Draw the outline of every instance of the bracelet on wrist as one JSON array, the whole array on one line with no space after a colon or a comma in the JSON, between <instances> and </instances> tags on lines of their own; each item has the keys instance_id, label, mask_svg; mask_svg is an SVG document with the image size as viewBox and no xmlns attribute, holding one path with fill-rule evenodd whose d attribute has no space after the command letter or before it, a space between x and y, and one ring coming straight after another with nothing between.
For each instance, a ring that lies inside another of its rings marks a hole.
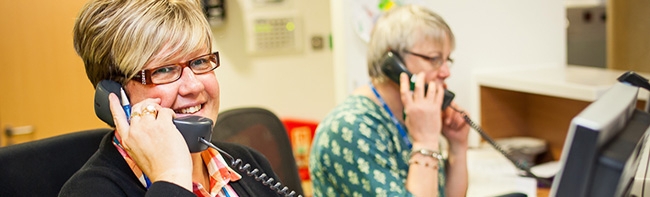
<instances>
[{"instance_id":1,"label":"bracelet on wrist","mask_svg":"<svg viewBox=\"0 0 650 197\"><path fill-rule=\"evenodd\" d=\"M418 165L423 165L423 166L428 168L429 167L434 168L432 169L437 170L439 169L438 162L433 162L433 164L429 164L431 163L425 161L423 162L419 161L416 159L410 159L408 162L409 166L413 164Z\"/></svg>"},{"instance_id":2,"label":"bracelet on wrist","mask_svg":"<svg viewBox=\"0 0 650 197\"><path fill-rule=\"evenodd\" d=\"M438 161L442 161L443 159L442 153L441 155L440 152L428 149L420 148L422 149L415 149L410 152L409 157L410 158L414 157L413 156L413 155L418 154L425 156L428 156L437 159Z\"/></svg>"}]
</instances>

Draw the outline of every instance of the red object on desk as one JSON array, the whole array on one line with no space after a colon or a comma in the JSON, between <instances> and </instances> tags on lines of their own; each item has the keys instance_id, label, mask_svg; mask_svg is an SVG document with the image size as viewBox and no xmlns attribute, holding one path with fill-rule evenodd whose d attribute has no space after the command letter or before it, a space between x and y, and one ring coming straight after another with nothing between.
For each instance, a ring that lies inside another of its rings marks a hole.
<instances>
[{"instance_id":1,"label":"red object on desk","mask_svg":"<svg viewBox=\"0 0 650 197\"><path fill-rule=\"evenodd\" d=\"M318 126L318 122L306 120L286 118L282 120L282 121L285 126L292 144L293 153L296 160L301 180L305 181L310 180L309 171L309 156L311 145L316 128Z\"/></svg>"}]
</instances>

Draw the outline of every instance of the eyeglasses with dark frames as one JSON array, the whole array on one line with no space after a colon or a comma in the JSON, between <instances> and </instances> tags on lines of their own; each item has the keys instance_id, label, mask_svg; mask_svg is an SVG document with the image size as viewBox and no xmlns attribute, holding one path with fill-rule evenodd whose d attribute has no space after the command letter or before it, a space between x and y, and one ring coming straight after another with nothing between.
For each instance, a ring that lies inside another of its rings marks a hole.
<instances>
[{"instance_id":1,"label":"eyeglasses with dark frames","mask_svg":"<svg viewBox=\"0 0 650 197\"><path fill-rule=\"evenodd\" d=\"M448 67L452 67L451 66L453 63L453 59L449 58L449 57L444 61L443 62L443 58L439 56L435 57L431 57L421 54L412 52L407 50L403 50L403 53L410 54L424 59L432 63L432 64L436 70L440 68L443 64L443 63L447 63Z\"/></svg>"},{"instance_id":2,"label":"eyeglasses with dark frames","mask_svg":"<svg viewBox=\"0 0 650 197\"><path fill-rule=\"evenodd\" d=\"M185 67L189 67L194 74L204 74L214 70L215 69L220 66L219 52L214 52L214 53L203 55L185 62L162 66L154 68L141 70L138 74L133 77L132 80L140 81L143 85L152 84L158 85L163 84L170 83L176 81L180 78Z\"/></svg>"}]
</instances>

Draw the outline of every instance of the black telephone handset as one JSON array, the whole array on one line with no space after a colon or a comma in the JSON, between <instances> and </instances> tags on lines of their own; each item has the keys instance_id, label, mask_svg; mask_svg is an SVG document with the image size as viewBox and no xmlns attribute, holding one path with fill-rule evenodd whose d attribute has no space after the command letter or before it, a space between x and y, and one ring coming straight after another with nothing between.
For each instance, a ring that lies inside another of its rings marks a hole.
<instances>
[{"instance_id":1,"label":"black telephone handset","mask_svg":"<svg viewBox=\"0 0 650 197\"><path fill-rule=\"evenodd\" d=\"M184 138L188 146L189 150L193 153L200 152L208 148L208 146L200 141L201 138L206 139L211 139L213 121L208 118L200 116L187 116L173 119L173 122ZM101 80L96 88L94 104L95 113L100 119L112 127L115 127L109 105L108 97L110 93L116 94L120 100L124 97L121 96L122 85L117 82L109 80Z\"/></svg>"},{"instance_id":2,"label":"black telephone handset","mask_svg":"<svg viewBox=\"0 0 650 197\"><path fill-rule=\"evenodd\" d=\"M388 76L391 80L399 84L400 82L400 74L403 72L407 74L410 80L411 78L412 80L413 74L407 70L400 56L396 53L389 51L383 58L381 62L381 66L382 72ZM455 96L453 92L445 89L443 102L442 107L443 110L448 107ZM414 87L414 82L415 81L411 80L411 91ZM428 84L425 84L425 90L428 90Z\"/></svg>"},{"instance_id":3,"label":"black telephone handset","mask_svg":"<svg viewBox=\"0 0 650 197\"><path fill-rule=\"evenodd\" d=\"M508 159L518 168L526 172L526 175L536 179L542 183L550 186L549 180L541 178L537 176L530 171L530 167L526 164L518 162L513 156L509 154L498 144L489 136L485 133L479 125L473 122L465 112L457 109L452 106L451 108L456 111L462 114L465 121L485 139L489 143L498 151ZM414 87L414 80L412 80L412 75L406 68L400 56L396 53L392 51L388 51L381 61L381 67L383 72L393 81L399 84L400 80L400 74L403 72L408 73L407 74L411 80L410 86L412 91ZM443 102L442 107L443 110L447 108L450 104L455 95L452 91L445 90ZM428 90L428 85L425 84L425 90Z\"/></svg>"},{"instance_id":4,"label":"black telephone handset","mask_svg":"<svg viewBox=\"0 0 650 197\"><path fill-rule=\"evenodd\" d=\"M235 158L226 152L213 145L209 140L211 139L213 122L211 119L199 116L185 116L187 117L176 118L172 121L184 138L191 153L201 152L209 147L218 151L231 160L231 166L267 186L278 194L290 197L296 196L301 197L303 196L281 184L279 181L275 180L256 168L252 169L251 165L242 161L241 159ZM96 88L94 108L97 116L103 121L112 127L115 127L110 110L108 97L110 93L116 94L121 101L122 85L116 82L109 80L101 80Z\"/></svg>"}]
</instances>

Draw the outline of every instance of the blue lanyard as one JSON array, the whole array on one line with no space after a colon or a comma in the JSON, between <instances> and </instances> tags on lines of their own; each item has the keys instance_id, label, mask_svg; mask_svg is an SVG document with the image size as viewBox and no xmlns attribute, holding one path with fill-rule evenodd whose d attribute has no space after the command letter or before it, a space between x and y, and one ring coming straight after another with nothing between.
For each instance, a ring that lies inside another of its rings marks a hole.
<instances>
[{"instance_id":1,"label":"blue lanyard","mask_svg":"<svg viewBox=\"0 0 650 197\"><path fill-rule=\"evenodd\" d=\"M375 88L372 83L369 83L369 85L372 90L379 101L390 116L391 119L396 126L403 140L409 149L411 149L412 145L404 128L395 117L383 99Z\"/></svg>"},{"instance_id":2,"label":"blue lanyard","mask_svg":"<svg viewBox=\"0 0 650 197\"><path fill-rule=\"evenodd\" d=\"M143 183L146 188L148 189L152 184L149 178L144 173L143 171L142 177L143 176L145 183ZM115 135L113 138L113 142L122 149L123 149L123 148L119 141L116 137Z\"/></svg>"},{"instance_id":3,"label":"blue lanyard","mask_svg":"<svg viewBox=\"0 0 650 197\"><path fill-rule=\"evenodd\" d=\"M222 188L222 191L226 197L230 197L230 195L226 188L226 186L225 184Z\"/></svg>"}]
</instances>

